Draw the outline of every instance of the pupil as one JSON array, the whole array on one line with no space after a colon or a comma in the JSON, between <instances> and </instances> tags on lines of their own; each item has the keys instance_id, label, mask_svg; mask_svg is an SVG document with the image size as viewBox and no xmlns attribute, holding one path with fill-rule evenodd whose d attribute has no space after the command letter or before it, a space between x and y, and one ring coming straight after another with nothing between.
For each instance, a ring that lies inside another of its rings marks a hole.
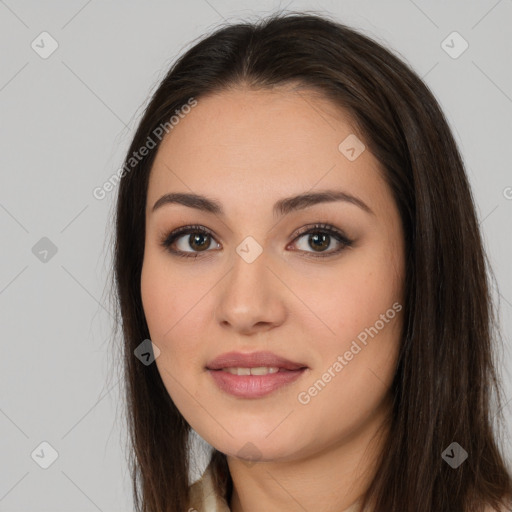
<instances>
[{"instance_id":1,"label":"pupil","mask_svg":"<svg viewBox=\"0 0 512 512\"><path fill-rule=\"evenodd\" d=\"M205 242L208 235L202 234L194 234L196 235L191 235L193 241L191 245L199 250L200 250L204 249L208 247L208 245L205 246ZM199 240L197 244L195 243Z\"/></svg>"},{"instance_id":2,"label":"pupil","mask_svg":"<svg viewBox=\"0 0 512 512\"><path fill-rule=\"evenodd\" d=\"M311 236L314 242L314 247L316 251L317 247L321 249L326 247L330 244L326 243L325 243L329 235L325 234L315 234ZM321 242L322 243L318 244L317 243L321 238Z\"/></svg>"}]
</instances>

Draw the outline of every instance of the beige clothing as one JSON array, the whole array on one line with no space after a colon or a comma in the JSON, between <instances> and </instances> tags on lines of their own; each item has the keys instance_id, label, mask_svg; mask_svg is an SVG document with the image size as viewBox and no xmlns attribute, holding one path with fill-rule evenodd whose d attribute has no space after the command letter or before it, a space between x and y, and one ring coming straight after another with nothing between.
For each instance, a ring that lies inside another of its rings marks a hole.
<instances>
[{"instance_id":1,"label":"beige clothing","mask_svg":"<svg viewBox=\"0 0 512 512\"><path fill-rule=\"evenodd\" d=\"M214 487L212 479L212 468L211 463L203 473L202 477L190 486L190 507L186 512L231 512L225 497L225 491L223 496L216 493Z\"/></svg>"}]
</instances>

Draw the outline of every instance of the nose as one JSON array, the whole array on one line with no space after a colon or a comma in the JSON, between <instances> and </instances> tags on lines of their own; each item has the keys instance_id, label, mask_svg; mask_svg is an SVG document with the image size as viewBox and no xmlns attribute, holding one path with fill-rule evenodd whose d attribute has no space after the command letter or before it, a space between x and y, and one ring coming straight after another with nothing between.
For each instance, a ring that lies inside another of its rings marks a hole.
<instances>
[{"instance_id":1,"label":"nose","mask_svg":"<svg viewBox=\"0 0 512 512\"><path fill-rule=\"evenodd\" d=\"M255 333L268 331L282 324L286 318L286 307L285 303L286 287L277 276L278 270L270 267L269 260L264 252L250 264L236 253L233 266L223 281L223 285L220 289L216 311L216 320L223 329L229 329L239 334L250 335Z\"/></svg>"}]
</instances>

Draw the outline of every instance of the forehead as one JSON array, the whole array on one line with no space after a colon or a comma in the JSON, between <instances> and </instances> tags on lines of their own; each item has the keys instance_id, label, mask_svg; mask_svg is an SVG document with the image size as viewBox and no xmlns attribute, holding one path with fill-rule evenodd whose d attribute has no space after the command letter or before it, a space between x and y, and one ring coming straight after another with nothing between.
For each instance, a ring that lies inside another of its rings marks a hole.
<instances>
[{"instance_id":1,"label":"forehead","mask_svg":"<svg viewBox=\"0 0 512 512\"><path fill-rule=\"evenodd\" d=\"M383 186L377 160L365 149L355 161L350 161L338 148L347 137L357 136L350 118L342 109L315 91L280 87L270 90L252 90L243 88L214 94L197 100L197 105L187 113L164 139L158 151L151 173L148 192L148 205L152 205L162 193L173 191L201 193L224 198L244 197L247 204L260 203L266 197L281 197L310 190L316 186L323 188L351 188L355 194L363 189L376 192Z\"/></svg>"}]
</instances>

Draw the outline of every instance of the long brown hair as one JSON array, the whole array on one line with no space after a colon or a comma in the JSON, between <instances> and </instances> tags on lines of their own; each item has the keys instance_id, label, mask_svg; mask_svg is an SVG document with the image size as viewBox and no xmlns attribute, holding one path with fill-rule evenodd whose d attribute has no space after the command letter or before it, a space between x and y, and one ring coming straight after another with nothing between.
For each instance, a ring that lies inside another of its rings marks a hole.
<instances>
[{"instance_id":1,"label":"long brown hair","mask_svg":"<svg viewBox=\"0 0 512 512\"><path fill-rule=\"evenodd\" d=\"M133 354L140 342L150 338L141 300L140 278L144 252L146 199L149 175L160 142L154 135L155 129L166 124L174 113L193 98L200 103L202 96L242 85L258 90L293 83L317 91L350 114L368 149L380 162L402 217L406 247L404 322L397 371L392 386L393 404L390 433L377 473L368 490L365 504L380 512L427 512L480 511L486 503L496 507L512 498L512 478L500 452L499 433L492 420L501 425L502 394L494 349L496 317L487 274L489 268L483 249L475 207L461 157L446 120L434 96L414 71L392 52L370 38L326 16L309 13L276 13L255 23L224 25L195 44L174 63L147 105L128 152L119 186L116 208L113 275L124 348L124 366L134 499L138 512L181 512L188 508L189 436L190 426L177 409L164 386L155 363L145 367ZM440 455L454 441L468 453L468 459L454 470ZM150 138L157 144L144 156L133 160L133 156ZM217 467L227 468L224 455L214 450ZM491 401L494 397L496 410L493 417ZM233 485L227 472L226 485Z\"/></svg>"}]
</instances>

